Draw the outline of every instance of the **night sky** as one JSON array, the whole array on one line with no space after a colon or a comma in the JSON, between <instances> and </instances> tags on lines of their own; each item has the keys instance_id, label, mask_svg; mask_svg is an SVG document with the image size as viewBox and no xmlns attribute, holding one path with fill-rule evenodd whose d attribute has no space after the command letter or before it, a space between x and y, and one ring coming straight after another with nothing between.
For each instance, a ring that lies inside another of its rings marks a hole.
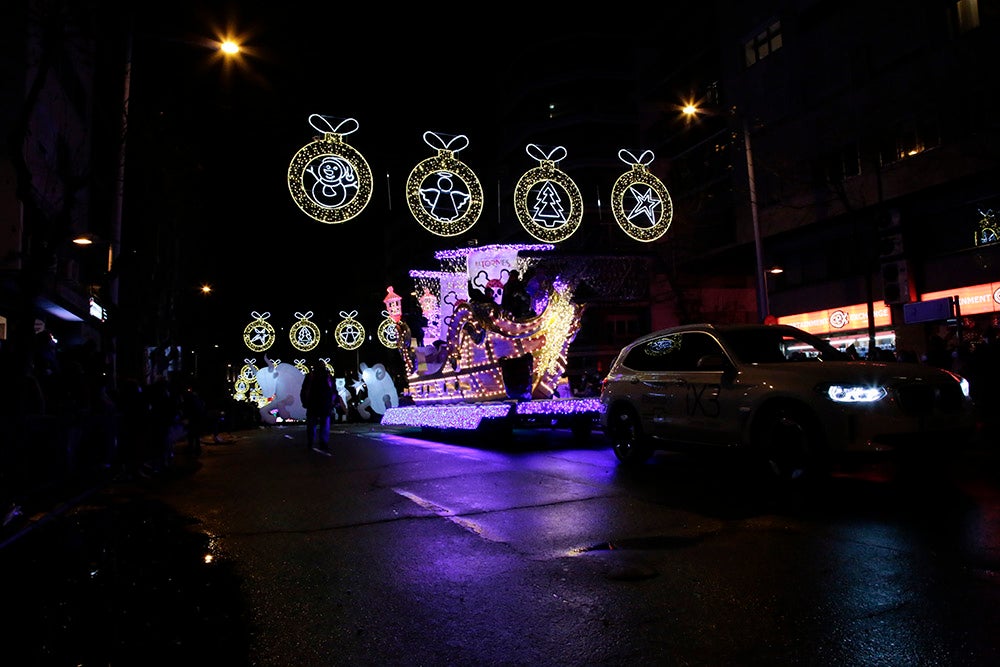
<instances>
[{"instance_id":1,"label":"night sky","mask_svg":"<svg viewBox=\"0 0 1000 667\"><path fill-rule=\"evenodd\" d=\"M577 31L608 28L608 17L571 16L551 10L491 15L495 8L446 14L447 5L402 8L383 4L351 8L342 3L245 3L172 2L168 16L141 17L137 26L132 78L134 124L154 122L149 143L129 137L131 165L172 160L178 171L179 232L183 249L182 294L197 296L188 314L212 329L242 331L253 311L269 311L287 327L293 313L312 311L338 321L341 310L377 313L389 283L402 295L414 288L406 273L410 268L437 269L434 250L497 242L496 110L509 101L507 54ZM313 113L337 119L355 118L360 128L344 140L364 156L373 172L374 189L370 204L358 217L338 224L324 224L299 211L288 192L286 177L291 157L318 134L307 122ZM404 201L404 185L411 168L435 153L422 139L425 131L468 135L471 144L457 156L478 174L487 199L478 224L464 235L444 238L433 235L414 220ZM205 46L221 33L236 34L245 48L241 64L224 63ZM561 40L544 69L572 57L575 49L594 49L591 40ZM208 298L196 294L202 282L215 288ZM134 170L125 178L134 200ZM205 321L207 310L223 314ZM515 241L536 242L526 234ZM150 206L148 199L130 206Z\"/></svg>"}]
</instances>

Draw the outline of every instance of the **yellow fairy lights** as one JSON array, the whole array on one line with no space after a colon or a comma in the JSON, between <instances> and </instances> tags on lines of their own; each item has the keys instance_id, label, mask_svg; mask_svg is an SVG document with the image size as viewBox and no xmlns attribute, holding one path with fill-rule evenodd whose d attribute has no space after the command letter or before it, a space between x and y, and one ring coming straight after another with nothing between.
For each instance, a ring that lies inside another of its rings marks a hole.
<instances>
[{"instance_id":1,"label":"yellow fairy lights","mask_svg":"<svg viewBox=\"0 0 1000 667\"><path fill-rule=\"evenodd\" d=\"M256 352L262 352L270 348L274 342L275 338L275 334L273 326L266 321L270 316L270 312L259 313L253 310L250 315L255 318L246 326L243 333L243 339L246 346L250 349Z\"/></svg>"},{"instance_id":2,"label":"yellow fairy lights","mask_svg":"<svg viewBox=\"0 0 1000 667\"><path fill-rule=\"evenodd\" d=\"M671 198L664 184L648 170L648 166L653 160L654 154L647 149L637 159L629 150L621 149L618 154L620 159L632 168L617 179L613 187L611 197L614 217L621 229L630 237L641 242L648 242L656 240L665 234L671 224L673 213Z\"/></svg>"},{"instance_id":3,"label":"yellow fairy lights","mask_svg":"<svg viewBox=\"0 0 1000 667\"><path fill-rule=\"evenodd\" d=\"M387 311L382 311L385 318L380 324L377 330L377 336L381 344L387 348L394 349L398 348L399 338L397 324L396 320L391 317Z\"/></svg>"},{"instance_id":4,"label":"yellow fairy lights","mask_svg":"<svg viewBox=\"0 0 1000 667\"><path fill-rule=\"evenodd\" d=\"M469 230L478 220L483 208L483 194L482 187L475 173L456 157L457 153L468 146L469 140L466 135L453 136L446 143L441 134L429 131L422 135L426 144L437 151L437 155L426 159L416 165L409 175L406 185L406 198L410 211L419 224L429 231L440 236L454 236Z\"/></svg>"},{"instance_id":5,"label":"yellow fairy lights","mask_svg":"<svg viewBox=\"0 0 1000 667\"><path fill-rule=\"evenodd\" d=\"M330 224L342 223L355 217L366 207L372 195L373 181L371 170L365 158L342 139L357 130L360 124L353 118L344 119L334 128L326 117L315 113L309 116L309 124L323 135L300 149L291 160L287 176L288 188L293 199L300 209L313 219Z\"/></svg>"},{"instance_id":6,"label":"yellow fairy lights","mask_svg":"<svg viewBox=\"0 0 1000 667\"><path fill-rule=\"evenodd\" d=\"M340 347L347 350L353 350L358 348L364 343L365 332L364 328L360 322L355 319L359 312L355 310L349 313L341 310L340 314L343 319L337 326L334 333L335 340Z\"/></svg>"},{"instance_id":7,"label":"yellow fairy lights","mask_svg":"<svg viewBox=\"0 0 1000 667\"><path fill-rule=\"evenodd\" d=\"M577 230L582 220L583 204L579 189L573 180L556 166L558 162L566 157L566 149L559 145L546 153L538 145L530 144L526 148L527 155L539 160L539 166L528 171L521 177L516 186L514 196L515 209L519 220L526 231L541 241L552 243L565 240Z\"/></svg>"},{"instance_id":8,"label":"yellow fairy lights","mask_svg":"<svg viewBox=\"0 0 1000 667\"><path fill-rule=\"evenodd\" d=\"M297 349L304 352L310 351L318 345L320 340L320 331L317 325L308 319L313 316L313 312L310 311L304 314L296 312L295 317L299 319L291 327L289 331L289 338L292 345Z\"/></svg>"}]
</instances>

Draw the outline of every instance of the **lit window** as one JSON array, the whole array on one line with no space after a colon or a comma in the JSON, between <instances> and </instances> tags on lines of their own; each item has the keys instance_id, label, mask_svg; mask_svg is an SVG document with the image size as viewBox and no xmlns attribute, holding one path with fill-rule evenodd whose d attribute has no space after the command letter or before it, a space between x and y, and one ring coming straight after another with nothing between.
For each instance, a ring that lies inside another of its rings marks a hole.
<instances>
[{"instance_id":1,"label":"lit window","mask_svg":"<svg viewBox=\"0 0 1000 667\"><path fill-rule=\"evenodd\" d=\"M782 42L781 24L780 20L774 20L770 25L744 44L746 66L749 67L770 55L775 51L781 48Z\"/></svg>"}]
</instances>

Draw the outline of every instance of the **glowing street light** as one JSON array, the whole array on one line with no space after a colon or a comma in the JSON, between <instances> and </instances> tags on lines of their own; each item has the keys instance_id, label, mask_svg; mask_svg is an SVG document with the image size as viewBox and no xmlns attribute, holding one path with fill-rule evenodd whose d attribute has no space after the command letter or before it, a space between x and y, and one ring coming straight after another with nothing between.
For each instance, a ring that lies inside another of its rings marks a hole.
<instances>
[{"instance_id":1,"label":"glowing street light","mask_svg":"<svg viewBox=\"0 0 1000 667\"><path fill-rule=\"evenodd\" d=\"M766 274L763 262L762 246L759 221L754 163L748 123L746 118L741 118L741 126L748 180L749 200L754 236L756 259L757 297L759 321L763 321L770 313ZM693 121L700 113L706 113L696 102L686 101L680 109L688 122ZM736 112L735 106L732 111L735 116Z\"/></svg>"}]
</instances>

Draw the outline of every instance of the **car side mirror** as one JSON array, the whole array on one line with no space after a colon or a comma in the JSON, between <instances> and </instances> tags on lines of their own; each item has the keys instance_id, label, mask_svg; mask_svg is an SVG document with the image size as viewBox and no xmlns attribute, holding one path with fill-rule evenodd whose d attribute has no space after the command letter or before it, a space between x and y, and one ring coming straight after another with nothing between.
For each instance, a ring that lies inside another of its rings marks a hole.
<instances>
[{"instance_id":1,"label":"car side mirror","mask_svg":"<svg viewBox=\"0 0 1000 667\"><path fill-rule=\"evenodd\" d=\"M697 362L697 370L705 370L718 371L727 369L727 365L723 356L718 354L709 354L700 357Z\"/></svg>"}]
</instances>

